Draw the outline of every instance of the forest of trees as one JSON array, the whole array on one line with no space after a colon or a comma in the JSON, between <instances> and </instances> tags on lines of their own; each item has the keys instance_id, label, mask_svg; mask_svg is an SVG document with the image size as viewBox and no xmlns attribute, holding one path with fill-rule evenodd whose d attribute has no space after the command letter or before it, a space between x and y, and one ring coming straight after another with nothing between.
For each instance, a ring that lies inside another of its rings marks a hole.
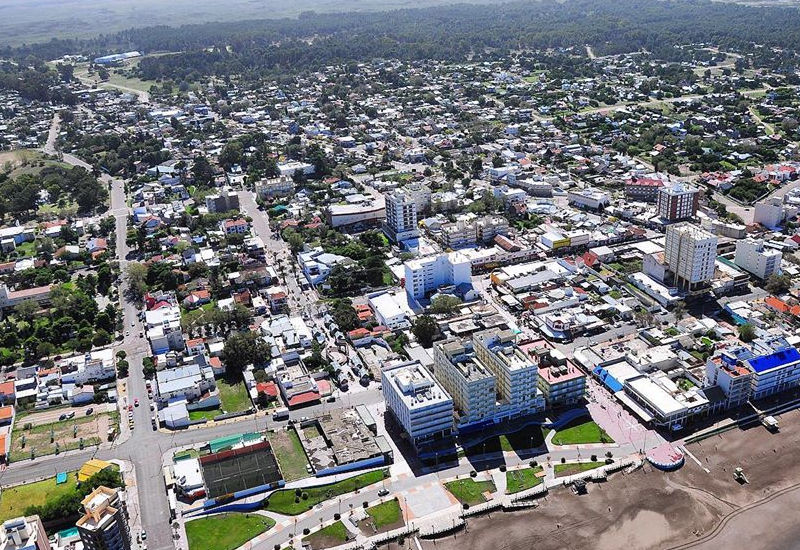
<instances>
[{"instance_id":1,"label":"forest of trees","mask_svg":"<svg viewBox=\"0 0 800 550\"><path fill-rule=\"evenodd\" d=\"M81 167L46 166L37 174L22 174L16 177L0 176L0 220L7 214L11 214L16 219L25 219L31 216L42 202L61 205L74 201L77 205L79 214L88 214L104 206L108 196L108 191L93 175ZM43 197L42 192L47 192Z\"/></svg>"},{"instance_id":2,"label":"forest of trees","mask_svg":"<svg viewBox=\"0 0 800 550\"><path fill-rule=\"evenodd\" d=\"M546 0L514 2L500 5L458 5L375 13L325 14L305 12L296 19L254 20L231 23L207 23L173 28L162 26L127 30L86 41L60 40L13 49L0 50L0 54L20 59L52 59L66 53L98 54L131 49L182 53L143 58L138 69L142 78L191 81L205 75L273 76L332 64L378 58L413 60L433 59L461 62L467 57L490 59L506 55L512 50L592 46L597 55L646 50L661 59L676 61L688 59L693 53L675 45L691 43L708 43L724 48L754 51L753 43L783 48L781 55L762 48L759 60L778 70L796 66L796 53L785 45L800 44L800 10L793 8L764 8L706 1L684 0L657 3L650 0L571 0L567 2Z\"/></svg>"}]
</instances>

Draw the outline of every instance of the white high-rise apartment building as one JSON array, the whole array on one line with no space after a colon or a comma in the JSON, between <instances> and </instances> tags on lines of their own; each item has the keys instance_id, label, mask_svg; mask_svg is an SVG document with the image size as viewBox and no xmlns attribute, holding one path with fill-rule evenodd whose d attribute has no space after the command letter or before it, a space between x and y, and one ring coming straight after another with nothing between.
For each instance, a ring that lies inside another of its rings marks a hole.
<instances>
[{"instance_id":1,"label":"white high-rise apartment building","mask_svg":"<svg viewBox=\"0 0 800 550\"><path fill-rule=\"evenodd\" d=\"M763 240L749 239L750 238L737 241L734 261L737 266L757 277L761 279L766 279L771 275L780 272L782 254L779 250L765 247Z\"/></svg>"},{"instance_id":2,"label":"white high-rise apartment building","mask_svg":"<svg viewBox=\"0 0 800 550\"><path fill-rule=\"evenodd\" d=\"M687 290L694 290L711 280L714 274L717 251L717 237L709 232L690 223L680 223L667 227L666 237L665 259L670 271L675 275L675 282L678 287Z\"/></svg>"},{"instance_id":3,"label":"white high-rise apartment building","mask_svg":"<svg viewBox=\"0 0 800 550\"><path fill-rule=\"evenodd\" d=\"M417 360L383 368L381 374L382 385L386 406L406 433L416 450L438 440L448 438L454 429L453 401L449 395Z\"/></svg>"},{"instance_id":4,"label":"white high-rise apartment building","mask_svg":"<svg viewBox=\"0 0 800 550\"><path fill-rule=\"evenodd\" d=\"M423 298L429 293L445 285L455 285L471 282L471 262L464 254L457 252L452 252L447 254L441 254L415 259L405 262L405 287L408 294L415 299Z\"/></svg>"},{"instance_id":5,"label":"white high-rise apartment building","mask_svg":"<svg viewBox=\"0 0 800 550\"><path fill-rule=\"evenodd\" d=\"M411 194L402 189L400 189L386 195L385 201L386 215L386 221L384 225L384 232L392 242L402 242L414 238L419 237L419 231L417 225L417 204L414 200Z\"/></svg>"},{"instance_id":6,"label":"white high-rise apartment building","mask_svg":"<svg viewBox=\"0 0 800 550\"><path fill-rule=\"evenodd\" d=\"M452 397L458 427L480 424L486 424L520 417L541 412L545 407L545 399L538 385L538 365L516 345L514 332L510 331L487 330L473 335L471 340L448 339L434 344L434 373L437 379Z\"/></svg>"}]
</instances>

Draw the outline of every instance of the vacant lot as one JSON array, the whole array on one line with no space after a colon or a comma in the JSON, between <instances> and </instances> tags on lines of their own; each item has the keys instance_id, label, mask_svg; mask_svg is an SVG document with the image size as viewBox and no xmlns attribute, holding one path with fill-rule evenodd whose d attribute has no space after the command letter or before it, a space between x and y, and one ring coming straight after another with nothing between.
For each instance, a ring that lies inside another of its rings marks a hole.
<instances>
[{"instance_id":1,"label":"vacant lot","mask_svg":"<svg viewBox=\"0 0 800 550\"><path fill-rule=\"evenodd\" d=\"M11 447L11 462L75 449L98 445L104 440L108 429L117 424L116 413L100 413L88 417L84 416L43 425L33 426L29 429L24 429L24 423L13 431Z\"/></svg>"},{"instance_id":2,"label":"vacant lot","mask_svg":"<svg viewBox=\"0 0 800 550\"><path fill-rule=\"evenodd\" d=\"M275 521L268 517L255 514L243 514L231 513L229 514L222 514L186 522L185 527L189 546L189 550L233 550L253 538L275 526Z\"/></svg>"},{"instance_id":3,"label":"vacant lot","mask_svg":"<svg viewBox=\"0 0 800 550\"><path fill-rule=\"evenodd\" d=\"M470 478L452 481L445 484L445 488L457 499L463 504L467 504L471 505L483 503L487 500L484 496L485 491L491 493L495 491L496 487L492 481L476 481Z\"/></svg>"},{"instance_id":4,"label":"vacant lot","mask_svg":"<svg viewBox=\"0 0 800 550\"><path fill-rule=\"evenodd\" d=\"M599 443L613 443L613 439L601 428L593 421L586 419L580 419L569 424L564 428L557 431L552 440L553 444L558 445L584 444Z\"/></svg>"},{"instance_id":5,"label":"vacant lot","mask_svg":"<svg viewBox=\"0 0 800 550\"><path fill-rule=\"evenodd\" d=\"M61 484L56 484L55 476L42 481L0 489L0 522L23 515L26 508L33 505L42 505L49 501L74 491L77 483L77 471L68 472L67 481Z\"/></svg>"},{"instance_id":6,"label":"vacant lot","mask_svg":"<svg viewBox=\"0 0 800 550\"><path fill-rule=\"evenodd\" d=\"M246 411L253 406L246 388L244 382L240 381L232 382L225 379L217 380L217 385L220 393L221 407L226 413Z\"/></svg>"},{"instance_id":7,"label":"vacant lot","mask_svg":"<svg viewBox=\"0 0 800 550\"><path fill-rule=\"evenodd\" d=\"M305 467L308 462L307 457L304 451L301 443L295 431L291 430L282 430L269 434L269 440L285 481L293 481L304 478L309 476Z\"/></svg>"},{"instance_id":8,"label":"vacant lot","mask_svg":"<svg viewBox=\"0 0 800 550\"><path fill-rule=\"evenodd\" d=\"M209 409L193 410L189 411L189 419L193 421L205 419L206 420L213 420L217 416L223 413L218 407L213 409Z\"/></svg>"}]
</instances>

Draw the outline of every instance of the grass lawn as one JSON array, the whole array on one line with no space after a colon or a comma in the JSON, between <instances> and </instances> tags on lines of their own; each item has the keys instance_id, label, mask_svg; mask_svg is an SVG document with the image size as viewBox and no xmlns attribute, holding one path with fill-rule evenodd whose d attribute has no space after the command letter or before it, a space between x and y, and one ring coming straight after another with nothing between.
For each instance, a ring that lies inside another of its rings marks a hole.
<instances>
[{"instance_id":1,"label":"grass lawn","mask_svg":"<svg viewBox=\"0 0 800 550\"><path fill-rule=\"evenodd\" d=\"M604 465L604 462L585 462L587 463L561 464L555 464L554 471L556 477L573 475L579 473L597 468Z\"/></svg>"},{"instance_id":2,"label":"grass lawn","mask_svg":"<svg viewBox=\"0 0 800 550\"><path fill-rule=\"evenodd\" d=\"M492 481L476 481L471 478L456 480L445 484L445 488L462 503L472 505L487 502L483 495L484 492L493 492L497 489Z\"/></svg>"},{"instance_id":3,"label":"grass lawn","mask_svg":"<svg viewBox=\"0 0 800 550\"><path fill-rule=\"evenodd\" d=\"M366 511L376 528L379 529L384 526L396 524L402 521L402 511L396 498L391 500L371 507L366 510Z\"/></svg>"},{"instance_id":4,"label":"grass lawn","mask_svg":"<svg viewBox=\"0 0 800 550\"><path fill-rule=\"evenodd\" d=\"M465 447L463 455L478 455L503 451L520 451L538 447L542 445L544 441L544 436L542 428L538 425L530 425L513 433L490 437L483 442Z\"/></svg>"},{"instance_id":5,"label":"grass lawn","mask_svg":"<svg viewBox=\"0 0 800 550\"><path fill-rule=\"evenodd\" d=\"M228 513L185 522L186 533L190 550L234 550L249 540L275 526L275 521L268 517L254 514Z\"/></svg>"},{"instance_id":6,"label":"grass lawn","mask_svg":"<svg viewBox=\"0 0 800 550\"><path fill-rule=\"evenodd\" d=\"M594 421L580 419L569 424L566 428L560 429L552 439L553 444L558 445L583 444L596 443L614 443L613 439L601 428L594 422Z\"/></svg>"},{"instance_id":7,"label":"grass lawn","mask_svg":"<svg viewBox=\"0 0 800 550\"><path fill-rule=\"evenodd\" d=\"M188 411L190 421L203 420L201 419L212 420L223 412L217 408L215 409L194 410Z\"/></svg>"},{"instance_id":8,"label":"grass lawn","mask_svg":"<svg viewBox=\"0 0 800 550\"><path fill-rule=\"evenodd\" d=\"M36 251L36 245L34 241L24 242L17 245L15 249L19 257L30 257L35 255Z\"/></svg>"},{"instance_id":9,"label":"grass lawn","mask_svg":"<svg viewBox=\"0 0 800 550\"><path fill-rule=\"evenodd\" d=\"M382 470L370 471L336 483L322 486L305 488L303 493L307 498L297 497L294 490L283 490L277 491L264 500L264 509L287 515L298 515L312 508L319 503L356 490L381 481L387 473Z\"/></svg>"},{"instance_id":10,"label":"grass lawn","mask_svg":"<svg viewBox=\"0 0 800 550\"><path fill-rule=\"evenodd\" d=\"M0 522L23 515L26 508L33 505L42 505L51 500L75 491L77 480L77 472L73 471L68 473L68 478L65 483L57 484L54 476L42 481L1 489L0 494Z\"/></svg>"},{"instance_id":11,"label":"grass lawn","mask_svg":"<svg viewBox=\"0 0 800 550\"><path fill-rule=\"evenodd\" d=\"M312 549L321 548L325 548L338 545L348 540L349 533L341 521L336 522L302 539L304 544L309 544Z\"/></svg>"},{"instance_id":12,"label":"grass lawn","mask_svg":"<svg viewBox=\"0 0 800 550\"><path fill-rule=\"evenodd\" d=\"M539 465L534 468L528 468L506 472L507 494L511 494L532 488L542 483L545 478L537 476L544 470Z\"/></svg>"},{"instance_id":13,"label":"grass lawn","mask_svg":"<svg viewBox=\"0 0 800 550\"><path fill-rule=\"evenodd\" d=\"M239 381L232 383L225 379L221 379L216 381L220 393L221 407L227 413L244 411L249 409L253 406L245 385L243 381Z\"/></svg>"},{"instance_id":14,"label":"grass lawn","mask_svg":"<svg viewBox=\"0 0 800 550\"><path fill-rule=\"evenodd\" d=\"M269 440L285 481L292 481L304 478L309 476L305 467L308 462L308 460L295 430L281 430L269 435Z\"/></svg>"}]
</instances>

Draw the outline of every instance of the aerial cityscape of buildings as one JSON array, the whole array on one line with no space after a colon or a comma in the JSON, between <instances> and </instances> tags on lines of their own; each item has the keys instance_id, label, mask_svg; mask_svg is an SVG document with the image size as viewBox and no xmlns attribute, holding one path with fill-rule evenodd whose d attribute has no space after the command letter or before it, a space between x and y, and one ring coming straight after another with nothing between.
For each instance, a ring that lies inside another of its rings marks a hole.
<instances>
[{"instance_id":1,"label":"aerial cityscape of buildings","mask_svg":"<svg viewBox=\"0 0 800 550\"><path fill-rule=\"evenodd\" d=\"M464 61L368 58L267 77L236 69L223 76L187 71L182 80L145 78L170 52L67 54L27 70L17 59L0 60L0 76L29 70L53 76L46 102L0 78L0 550L203 550L402 547L424 550L437 543L499 548L502 533L468 542L445 539L491 510L528 510L525 517L566 535L562 547L593 547L591 536L551 510L606 478L636 494L606 490L580 501L587 525L605 515L622 524L634 508L673 514L673 499L711 495L729 507L646 536L596 547L670 548L687 539L713 545L714 526L768 495L788 491L791 449L800 439L796 423L800 376L800 153L798 74L769 60L782 51L686 42L677 62L648 51L594 53L591 45L485 54Z\"/></svg>"}]
</instances>

